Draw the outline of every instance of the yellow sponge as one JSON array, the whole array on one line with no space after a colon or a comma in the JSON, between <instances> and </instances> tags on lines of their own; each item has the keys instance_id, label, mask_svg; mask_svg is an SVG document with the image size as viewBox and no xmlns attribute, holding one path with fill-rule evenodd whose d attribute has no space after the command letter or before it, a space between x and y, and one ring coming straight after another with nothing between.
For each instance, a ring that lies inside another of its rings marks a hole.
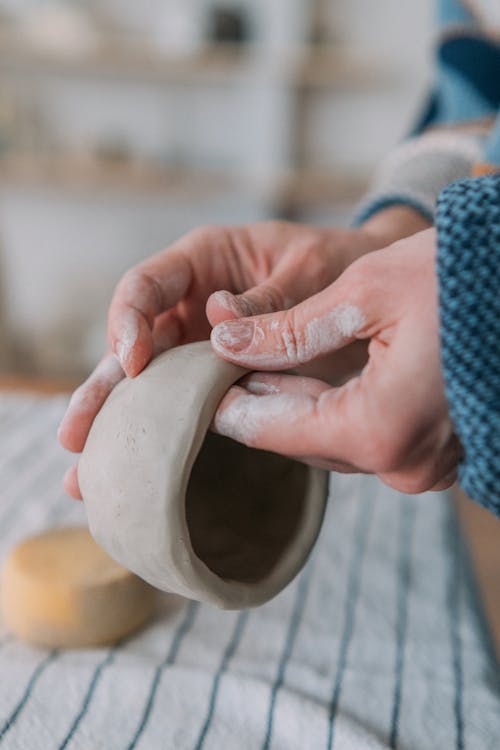
<instances>
[{"instance_id":1,"label":"yellow sponge","mask_svg":"<svg viewBox=\"0 0 500 750\"><path fill-rule=\"evenodd\" d=\"M26 540L14 548L4 564L1 592L3 615L6 625L17 637L32 644L47 647L64 647L68 648L104 645L114 642L138 629L151 616L154 605L154 589L110 558L96 543L85 528L63 528L53 530Z\"/></svg>"}]
</instances>

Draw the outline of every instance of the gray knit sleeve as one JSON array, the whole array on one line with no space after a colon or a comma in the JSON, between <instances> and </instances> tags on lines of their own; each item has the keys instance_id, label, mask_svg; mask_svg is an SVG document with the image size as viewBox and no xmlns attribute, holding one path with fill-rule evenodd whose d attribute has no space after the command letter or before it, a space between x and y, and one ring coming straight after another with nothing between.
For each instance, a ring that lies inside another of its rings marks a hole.
<instances>
[{"instance_id":1,"label":"gray knit sleeve","mask_svg":"<svg viewBox=\"0 0 500 750\"><path fill-rule=\"evenodd\" d=\"M359 226L373 215L383 209L396 205L412 206L433 223L438 196L442 189L455 180L468 177L474 164L481 159L482 138L475 135L442 130L431 132L411 139L402 143L386 157L376 173L370 190L358 208L354 224Z\"/></svg>"}]
</instances>

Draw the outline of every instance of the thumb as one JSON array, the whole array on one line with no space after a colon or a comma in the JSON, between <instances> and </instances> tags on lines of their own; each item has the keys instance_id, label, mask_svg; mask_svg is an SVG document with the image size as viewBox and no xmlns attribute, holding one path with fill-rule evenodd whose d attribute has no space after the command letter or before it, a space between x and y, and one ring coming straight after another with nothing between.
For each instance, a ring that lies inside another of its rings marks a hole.
<instances>
[{"instance_id":1,"label":"thumb","mask_svg":"<svg viewBox=\"0 0 500 750\"><path fill-rule=\"evenodd\" d=\"M323 382L314 379L285 374L253 373L232 387L223 398L217 409L212 428L216 432L251 447L290 456L300 456L309 463L327 465L331 470L362 465L362 461L369 462L369 456L365 456L366 442L361 439L366 421L366 391L359 376L340 388L332 388ZM370 441L367 448L373 449Z\"/></svg>"},{"instance_id":2,"label":"thumb","mask_svg":"<svg viewBox=\"0 0 500 750\"><path fill-rule=\"evenodd\" d=\"M348 269L338 280L322 291L288 310L258 316L228 320L220 323L213 328L211 337L212 345L217 354L233 362L251 369L283 370L298 366L341 348L356 339L370 336L376 303L374 294L368 298L365 292L365 284L358 270L352 271Z\"/></svg>"}]
</instances>

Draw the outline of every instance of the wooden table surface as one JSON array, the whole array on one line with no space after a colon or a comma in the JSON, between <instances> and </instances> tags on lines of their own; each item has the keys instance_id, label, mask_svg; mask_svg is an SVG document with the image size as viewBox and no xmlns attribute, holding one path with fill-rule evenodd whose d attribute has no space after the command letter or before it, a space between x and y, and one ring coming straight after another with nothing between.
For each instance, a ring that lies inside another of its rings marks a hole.
<instances>
[{"instance_id":1,"label":"wooden table surface","mask_svg":"<svg viewBox=\"0 0 500 750\"><path fill-rule=\"evenodd\" d=\"M455 491L455 501L459 520L464 533L478 586L497 659L500 665L500 520L470 500L457 487ZM0 376L0 391L17 392L28 392L48 395L72 392L77 385L78 381L28 378L15 376Z\"/></svg>"},{"instance_id":2,"label":"wooden table surface","mask_svg":"<svg viewBox=\"0 0 500 750\"><path fill-rule=\"evenodd\" d=\"M472 562L484 609L497 659L500 666L500 520L465 496L463 492L457 488L455 493L458 516L463 530Z\"/></svg>"}]
</instances>

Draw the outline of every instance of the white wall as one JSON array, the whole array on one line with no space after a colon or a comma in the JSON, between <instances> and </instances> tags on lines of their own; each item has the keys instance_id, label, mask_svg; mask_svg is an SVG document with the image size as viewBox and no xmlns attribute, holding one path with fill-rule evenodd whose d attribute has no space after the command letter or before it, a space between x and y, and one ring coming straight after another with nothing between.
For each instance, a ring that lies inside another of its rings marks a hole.
<instances>
[{"instance_id":1,"label":"white wall","mask_svg":"<svg viewBox=\"0 0 500 750\"><path fill-rule=\"evenodd\" d=\"M115 285L124 271L197 225L213 222L254 221L263 217L264 208L247 196L235 193L196 203L124 192L115 197L100 193L96 193L11 189L0 192L0 223L3 239L3 254L0 248L0 266L3 272L4 300L8 325L13 333L14 348L30 369L50 375L73 375L89 369L105 349L106 312Z\"/></svg>"},{"instance_id":2,"label":"white wall","mask_svg":"<svg viewBox=\"0 0 500 750\"><path fill-rule=\"evenodd\" d=\"M434 0L335 0L328 3L330 22L339 43L354 48L359 56L369 66L373 60L373 80L371 85L350 89L347 85L333 95L323 92L313 95L307 151L308 158L315 164L352 170L361 174L374 167L383 155L408 132L432 82L432 46L434 35Z\"/></svg>"},{"instance_id":3,"label":"white wall","mask_svg":"<svg viewBox=\"0 0 500 750\"><path fill-rule=\"evenodd\" d=\"M0 282L5 286L8 321L16 347L39 372L64 374L89 369L104 344L105 312L115 283L124 269L165 245L192 226L208 222L250 221L268 217L265 196L249 192L214 196L188 203L162 196L125 192L114 194L2 186L0 193ZM112 138L130 145L141 158L193 165L261 176L288 164L292 103L288 89L278 86L264 54L234 85L174 87L113 79L54 76L17 76L17 85L43 105L45 119L58 141L68 147L87 148L89 143ZM329 6L334 37L390 74L375 76L373 81L355 89L345 85L336 90L319 90L310 94L305 153L311 167L365 175L406 131L429 81L429 46L432 34L432 0L331 0ZM260 38L278 46L299 42L311 5L307 0L257 0L249 7L262 12L257 29ZM104 0L130 17L148 11L147 26L161 0L150 0L146 3Z\"/></svg>"}]
</instances>

